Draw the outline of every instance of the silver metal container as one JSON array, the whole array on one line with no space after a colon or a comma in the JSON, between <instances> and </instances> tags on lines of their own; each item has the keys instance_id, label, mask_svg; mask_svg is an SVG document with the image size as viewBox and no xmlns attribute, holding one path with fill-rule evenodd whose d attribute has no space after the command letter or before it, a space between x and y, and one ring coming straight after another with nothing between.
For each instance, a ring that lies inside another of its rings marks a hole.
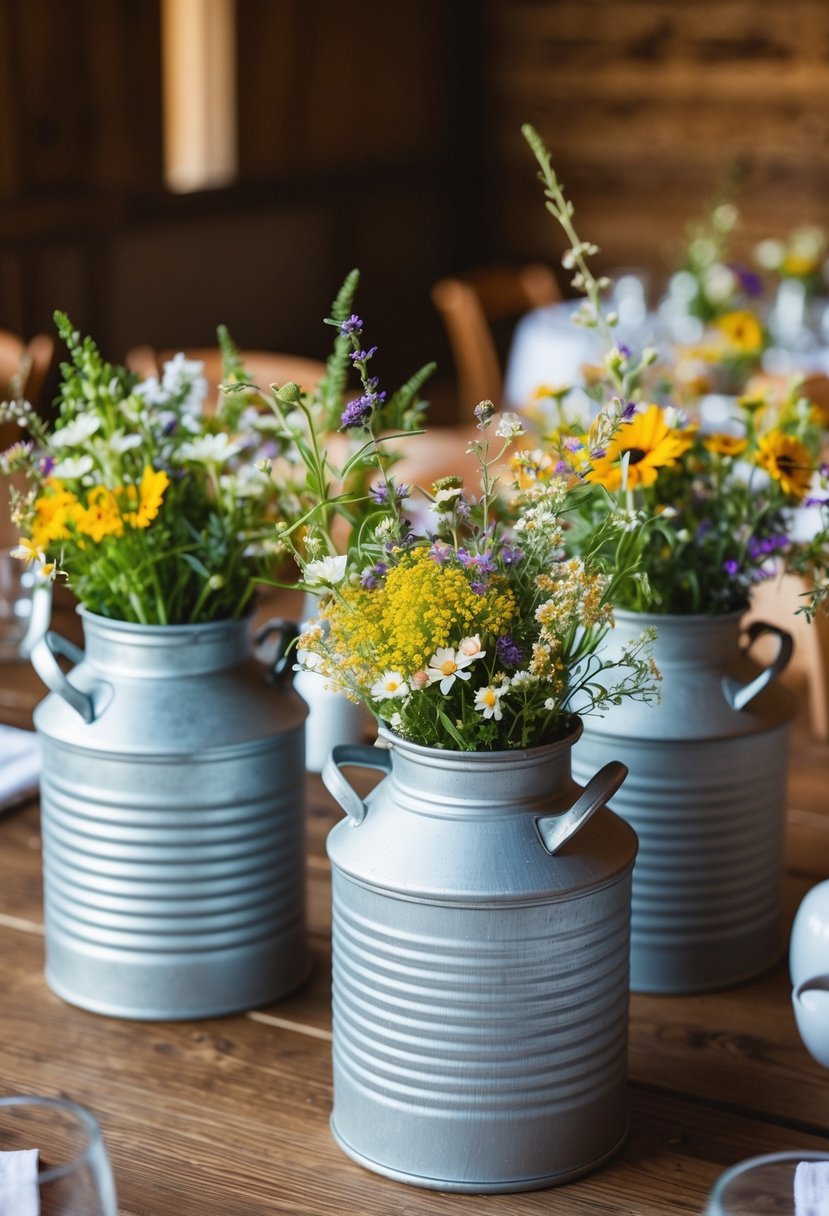
<instances>
[{"instance_id":1,"label":"silver metal container","mask_svg":"<svg viewBox=\"0 0 829 1216\"><path fill-rule=\"evenodd\" d=\"M304 906L304 703L278 678L268 683L266 669L251 657L247 622L228 621L188 626L143 626L104 619L82 610L85 651L50 631L34 648L31 661L52 692L34 711L43 753L41 788L47 983L65 1000L95 1012L136 1019L185 1019L220 1015L272 1001L296 986L308 974ZM58 654L77 664L66 676L55 659Z\"/></svg>"},{"instance_id":2,"label":"silver metal container","mask_svg":"<svg viewBox=\"0 0 829 1216\"><path fill-rule=\"evenodd\" d=\"M322 777L349 817L331 831L327 846L333 869L333 1135L347 1154L371 1170L415 1185L449 1191L487 1192L520 1191L558 1184L596 1167L620 1146L626 1131L626 1080L630 882L637 841L631 829L602 805L624 778L624 765L611 763L582 790L570 779L570 753L573 739L522 752L465 753L418 747L383 731L390 748L335 747ZM363 803L339 771L347 764L379 769L387 775Z\"/></svg>"},{"instance_id":3,"label":"silver metal container","mask_svg":"<svg viewBox=\"0 0 829 1216\"><path fill-rule=\"evenodd\" d=\"M333 747L337 745L359 743L371 736L374 720L362 705L355 704L342 693L333 691L323 676L311 670L301 669L294 675L294 688L307 704L309 713L306 725L306 770L320 774ZM302 629L317 615L319 609L318 596L307 592L304 598Z\"/></svg>"},{"instance_id":4,"label":"silver metal container","mask_svg":"<svg viewBox=\"0 0 829 1216\"><path fill-rule=\"evenodd\" d=\"M617 626L609 637L609 651L617 651L650 624L659 629L655 658L663 674L662 701L657 707L628 702L599 717L585 719L585 730L573 753L573 772L579 779L610 755L624 754L630 773L622 791L613 798L612 808L633 826L641 842L634 871L631 940L631 987L635 992L688 993L729 986L759 973L773 964L784 947L781 923L785 803L790 723L796 709L791 694L775 681L791 656L791 636L774 625L753 622L741 645L739 613L719 617L655 615L616 612ZM776 657L763 668L750 658L747 651L762 634L773 634L778 641Z\"/></svg>"}]
</instances>

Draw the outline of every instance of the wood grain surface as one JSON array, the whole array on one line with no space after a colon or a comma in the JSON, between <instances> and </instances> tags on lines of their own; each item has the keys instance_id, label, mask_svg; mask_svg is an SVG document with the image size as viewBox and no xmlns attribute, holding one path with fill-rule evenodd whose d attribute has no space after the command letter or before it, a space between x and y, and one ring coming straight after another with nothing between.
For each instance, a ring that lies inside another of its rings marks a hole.
<instances>
[{"instance_id":1,"label":"wood grain surface","mask_svg":"<svg viewBox=\"0 0 829 1216\"><path fill-rule=\"evenodd\" d=\"M62 1093L93 1109L101 1123L115 1171L122 1216L322 1216L348 1214L423 1216L500 1216L701 1213L710 1187L726 1166L749 1155L781 1149L829 1148L829 1078L801 1046L792 1014L785 958L758 980L727 991L691 997L632 996L629 1057L629 1136L617 1156L598 1171L565 1186L541 1192L500 1196L452 1196L396 1184L354 1165L337 1147L327 1126L331 1106L330 935L330 872L324 849L326 832L341 814L315 775L307 781L308 917L314 972L301 990L279 1003L241 1015L197 1022L139 1023L102 1017L74 1008L55 996L44 983L39 808L34 801L0 817L0 1092ZM787 935L793 913L810 885L829 876L829 818L826 801L829 749L811 741L799 723L793 748L785 894ZM43 691L27 668L0 669L0 689L14 687L29 711L0 702L0 719L21 724ZM377 777L364 775L365 789Z\"/></svg>"}]
</instances>

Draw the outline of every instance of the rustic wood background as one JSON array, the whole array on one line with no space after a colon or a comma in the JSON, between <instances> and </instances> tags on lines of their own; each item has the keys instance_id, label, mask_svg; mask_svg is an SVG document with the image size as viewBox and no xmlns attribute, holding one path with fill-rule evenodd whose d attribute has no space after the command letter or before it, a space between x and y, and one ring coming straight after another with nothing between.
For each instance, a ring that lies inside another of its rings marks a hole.
<instances>
[{"instance_id":1,"label":"rustic wood background","mask_svg":"<svg viewBox=\"0 0 829 1216\"><path fill-rule=\"evenodd\" d=\"M173 196L163 189L159 10L154 0L4 0L0 7L0 326L27 335L51 327L52 309L62 307L116 359L140 341L166 346L209 343L222 320L241 344L324 356L330 336L321 321L344 273L357 264L364 274L360 302L385 361L380 371L396 380L433 355L451 379L451 360L428 288L442 274L491 261L544 257L556 265L562 242L545 212L520 124L529 119L542 132L575 205L580 228L601 246L605 267L643 266L659 289L689 220L698 216L730 170L740 170L738 255L761 236L781 234L800 222L828 223L826 192L829 151L829 6L822 0L433 0L406 5L367 0L355 7L332 0L237 0L240 172L234 186L190 196Z\"/></svg>"}]
</instances>

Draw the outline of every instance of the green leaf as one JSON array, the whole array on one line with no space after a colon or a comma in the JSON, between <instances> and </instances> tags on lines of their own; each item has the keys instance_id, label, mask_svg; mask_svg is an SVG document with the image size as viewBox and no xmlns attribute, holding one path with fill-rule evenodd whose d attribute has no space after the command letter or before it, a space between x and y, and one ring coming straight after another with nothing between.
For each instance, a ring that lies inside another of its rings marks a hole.
<instances>
[{"instance_id":1,"label":"green leaf","mask_svg":"<svg viewBox=\"0 0 829 1216\"><path fill-rule=\"evenodd\" d=\"M469 750L469 746L458 731L454 724L449 718L443 709L439 709L438 716L441 723L449 735L458 746L458 750Z\"/></svg>"}]
</instances>

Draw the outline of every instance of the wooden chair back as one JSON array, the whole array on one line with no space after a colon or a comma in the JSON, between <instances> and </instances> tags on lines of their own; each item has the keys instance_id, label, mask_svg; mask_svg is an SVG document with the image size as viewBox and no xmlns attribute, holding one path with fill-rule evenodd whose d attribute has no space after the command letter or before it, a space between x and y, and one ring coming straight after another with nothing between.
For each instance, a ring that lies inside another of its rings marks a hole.
<instances>
[{"instance_id":1,"label":"wooden chair back","mask_svg":"<svg viewBox=\"0 0 829 1216\"><path fill-rule=\"evenodd\" d=\"M0 399L5 399L16 393L26 398L37 409L45 383L51 367L54 355L55 341L49 334L38 334L27 342L17 335L7 330L0 330Z\"/></svg>"},{"instance_id":2,"label":"wooden chair back","mask_svg":"<svg viewBox=\"0 0 829 1216\"><path fill-rule=\"evenodd\" d=\"M0 401L23 396L36 409L42 405L41 399L46 381L52 365L55 347L54 339L48 334L38 334L27 342L13 332L0 329ZM17 541L18 531L11 519L10 502L12 487L22 493L28 486L23 474L17 474L13 477L0 475L0 548L9 547ZM18 440L28 435L14 422L0 423L0 450L4 450Z\"/></svg>"},{"instance_id":3,"label":"wooden chair back","mask_svg":"<svg viewBox=\"0 0 829 1216\"><path fill-rule=\"evenodd\" d=\"M530 263L519 267L496 265L474 269L457 276L443 278L434 284L431 294L433 303L443 321L455 362L459 398L464 412L470 414L476 403L487 398L500 405L503 394L503 368L494 331L495 323L514 320L529 310L555 303L562 297L553 271L543 263Z\"/></svg>"}]
</instances>

